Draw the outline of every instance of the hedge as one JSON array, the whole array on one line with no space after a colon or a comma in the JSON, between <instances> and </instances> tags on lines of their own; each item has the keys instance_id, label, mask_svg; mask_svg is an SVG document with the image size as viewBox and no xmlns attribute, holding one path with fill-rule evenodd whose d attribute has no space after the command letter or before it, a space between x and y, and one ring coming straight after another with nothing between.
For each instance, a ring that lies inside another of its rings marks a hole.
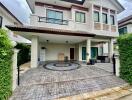
<instances>
[{"instance_id":1,"label":"hedge","mask_svg":"<svg viewBox=\"0 0 132 100\"><path fill-rule=\"evenodd\" d=\"M22 43L18 43L15 48L16 48L20 50L18 54L18 66L20 66L20 65L25 63L29 61L30 61L30 46Z\"/></svg>"},{"instance_id":2,"label":"hedge","mask_svg":"<svg viewBox=\"0 0 132 100\"><path fill-rule=\"evenodd\" d=\"M132 84L132 34L125 34L127 35L123 35L119 37L117 41L118 41L119 48L120 60L121 67L120 68L120 77L129 83Z\"/></svg>"},{"instance_id":3,"label":"hedge","mask_svg":"<svg viewBox=\"0 0 132 100\"><path fill-rule=\"evenodd\" d=\"M0 100L7 100L10 95L11 95L12 91L12 60L13 50L12 52L13 48L11 44L11 41L9 40L7 35L7 31L6 31L2 29L0 29Z\"/></svg>"}]
</instances>

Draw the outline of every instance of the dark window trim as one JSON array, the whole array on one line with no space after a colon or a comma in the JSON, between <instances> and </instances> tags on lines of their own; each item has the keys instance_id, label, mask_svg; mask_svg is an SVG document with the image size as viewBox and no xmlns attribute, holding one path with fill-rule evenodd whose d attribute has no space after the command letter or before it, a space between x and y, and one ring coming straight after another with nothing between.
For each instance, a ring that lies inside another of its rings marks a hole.
<instances>
[{"instance_id":1,"label":"dark window trim","mask_svg":"<svg viewBox=\"0 0 132 100\"><path fill-rule=\"evenodd\" d=\"M4 17L0 16L0 20L1 18L0 23L0 29L2 26L3 18Z\"/></svg>"},{"instance_id":2,"label":"dark window trim","mask_svg":"<svg viewBox=\"0 0 132 100\"><path fill-rule=\"evenodd\" d=\"M115 25L115 16L114 15L110 15L111 18L112 16L112 20L111 25Z\"/></svg>"},{"instance_id":3,"label":"dark window trim","mask_svg":"<svg viewBox=\"0 0 132 100\"><path fill-rule=\"evenodd\" d=\"M46 17L48 18L47 12L48 10L56 12L62 13L62 19L60 20L63 20L63 11L60 11L52 9L46 9ZM54 17L54 19L55 19L55 18Z\"/></svg>"},{"instance_id":4,"label":"dark window trim","mask_svg":"<svg viewBox=\"0 0 132 100\"><path fill-rule=\"evenodd\" d=\"M105 23L103 22L105 24L108 24L108 14L106 13L102 13L102 17L104 15L106 15L106 19Z\"/></svg>"},{"instance_id":5,"label":"dark window trim","mask_svg":"<svg viewBox=\"0 0 132 100\"><path fill-rule=\"evenodd\" d=\"M93 22L100 22L100 12L98 11L94 11L94 15L96 13L98 13L98 21L93 20L95 21Z\"/></svg>"},{"instance_id":6,"label":"dark window trim","mask_svg":"<svg viewBox=\"0 0 132 100\"><path fill-rule=\"evenodd\" d=\"M83 12L79 11L75 11L75 22L86 23L86 14ZM84 14L84 22L78 21L76 19L76 14L79 13Z\"/></svg>"},{"instance_id":7,"label":"dark window trim","mask_svg":"<svg viewBox=\"0 0 132 100\"><path fill-rule=\"evenodd\" d=\"M128 31L127 26L126 26L119 28L118 32L119 30L119 35L122 35L127 33ZM123 30L122 34L120 31L120 30ZM125 28L126 30L126 32L124 32Z\"/></svg>"}]
</instances>

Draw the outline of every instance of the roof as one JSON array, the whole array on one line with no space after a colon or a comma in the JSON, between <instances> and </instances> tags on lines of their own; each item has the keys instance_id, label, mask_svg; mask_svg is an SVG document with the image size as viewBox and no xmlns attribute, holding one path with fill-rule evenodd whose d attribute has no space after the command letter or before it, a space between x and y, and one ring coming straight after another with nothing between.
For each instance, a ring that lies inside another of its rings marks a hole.
<instances>
[{"instance_id":1,"label":"roof","mask_svg":"<svg viewBox=\"0 0 132 100\"><path fill-rule=\"evenodd\" d=\"M81 4L81 5L86 1L84 0L61 0L59 1L64 1L77 4Z\"/></svg>"},{"instance_id":2,"label":"roof","mask_svg":"<svg viewBox=\"0 0 132 100\"><path fill-rule=\"evenodd\" d=\"M61 29L49 28L40 27L30 26L15 26L7 25L6 27L11 30L13 31L22 32L32 32L37 34L38 33L49 34L64 35L74 36L89 37L94 37L95 35L95 34L87 32L82 31L78 31L66 30Z\"/></svg>"},{"instance_id":3,"label":"roof","mask_svg":"<svg viewBox=\"0 0 132 100\"><path fill-rule=\"evenodd\" d=\"M118 0L115 0L118 5L123 9L121 10L125 10L125 9Z\"/></svg>"},{"instance_id":4,"label":"roof","mask_svg":"<svg viewBox=\"0 0 132 100\"><path fill-rule=\"evenodd\" d=\"M13 15L4 5L0 2L0 6L11 16L17 21L21 24L23 24L20 20Z\"/></svg>"},{"instance_id":5,"label":"roof","mask_svg":"<svg viewBox=\"0 0 132 100\"><path fill-rule=\"evenodd\" d=\"M120 24L130 20L132 20L132 15L131 15L129 16L128 16L118 22Z\"/></svg>"}]
</instances>

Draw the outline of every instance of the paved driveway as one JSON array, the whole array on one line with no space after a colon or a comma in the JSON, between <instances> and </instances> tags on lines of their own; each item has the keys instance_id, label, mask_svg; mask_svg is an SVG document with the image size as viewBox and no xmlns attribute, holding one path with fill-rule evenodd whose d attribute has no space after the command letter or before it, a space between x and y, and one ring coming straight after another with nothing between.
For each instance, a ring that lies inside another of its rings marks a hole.
<instances>
[{"instance_id":1,"label":"paved driveway","mask_svg":"<svg viewBox=\"0 0 132 100\"><path fill-rule=\"evenodd\" d=\"M32 69L28 71L21 76L21 84L14 92L12 98L11 96L11 100L53 100L53 99L62 97L74 95L88 92L100 90L108 88L110 88L125 84L125 83L123 80L112 75L112 65L110 64L98 64L93 66L89 65L90 66L83 65L78 69L73 70L69 71L54 71L45 69L41 66L37 68Z\"/></svg>"}]
</instances>

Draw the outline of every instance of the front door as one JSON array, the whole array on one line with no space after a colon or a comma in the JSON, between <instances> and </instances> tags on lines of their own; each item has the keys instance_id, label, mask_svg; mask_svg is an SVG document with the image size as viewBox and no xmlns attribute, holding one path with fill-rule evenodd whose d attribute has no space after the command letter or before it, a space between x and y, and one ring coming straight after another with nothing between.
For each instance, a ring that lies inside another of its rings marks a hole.
<instances>
[{"instance_id":1,"label":"front door","mask_svg":"<svg viewBox=\"0 0 132 100\"><path fill-rule=\"evenodd\" d=\"M70 48L70 60L74 60L74 48Z\"/></svg>"},{"instance_id":2,"label":"front door","mask_svg":"<svg viewBox=\"0 0 132 100\"><path fill-rule=\"evenodd\" d=\"M91 47L91 58L93 59L97 59L98 53L98 48L96 47Z\"/></svg>"},{"instance_id":3,"label":"front door","mask_svg":"<svg viewBox=\"0 0 132 100\"><path fill-rule=\"evenodd\" d=\"M86 60L86 47L82 47L82 60Z\"/></svg>"}]
</instances>

